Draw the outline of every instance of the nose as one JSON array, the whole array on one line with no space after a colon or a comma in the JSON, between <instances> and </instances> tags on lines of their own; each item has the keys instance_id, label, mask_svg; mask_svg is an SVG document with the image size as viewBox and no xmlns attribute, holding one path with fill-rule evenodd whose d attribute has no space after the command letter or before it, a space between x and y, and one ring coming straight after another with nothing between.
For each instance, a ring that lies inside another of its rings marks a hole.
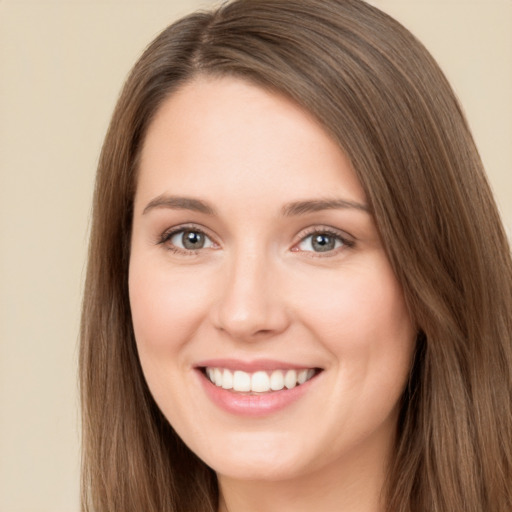
<instances>
[{"instance_id":1,"label":"nose","mask_svg":"<svg viewBox=\"0 0 512 512\"><path fill-rule=\"evenodd\" d=\"M290 322L290 317L283 295L279 289L279 272L262 254L240 255L228 264L222 272L219 300L213 305L212 312L213 322L216 328L234 338L243 341L253 341L270 338L279 334L286 330Z\"/></svg>"}]
</instances>

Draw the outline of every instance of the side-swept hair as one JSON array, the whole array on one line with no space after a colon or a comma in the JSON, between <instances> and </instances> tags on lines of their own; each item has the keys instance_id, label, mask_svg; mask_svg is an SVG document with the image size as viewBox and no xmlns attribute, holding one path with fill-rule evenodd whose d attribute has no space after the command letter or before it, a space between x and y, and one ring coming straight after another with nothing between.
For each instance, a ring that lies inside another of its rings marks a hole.
<instances>
[{"instance_id":1,"label":"side-swept hair","mask_svg":"<svg viewBox=\"0 0 512 512\"><path fill-rule=\"evenodd\" d=\"M363 186L386 251L404 293L411 316L420 329L409 385L404 393L394 453L386 488L389 512L510 512L512 508L512 267L510 251L480 159L459 104L440 69L422 45L396 21L360 0L234 0L211 12L193 14L168 27L150 45L130 73L114 112L98 166L81 331L80 374L83 421L83 512L213 512L217 509L218 492L215 474L185 446L159 411L146 385L138 359L131 321L127 282L132 215L138 159L147 128L164 99L199 74L239 77L286 95L314 114L350 159Z\"/></svg>"}]
</instances>

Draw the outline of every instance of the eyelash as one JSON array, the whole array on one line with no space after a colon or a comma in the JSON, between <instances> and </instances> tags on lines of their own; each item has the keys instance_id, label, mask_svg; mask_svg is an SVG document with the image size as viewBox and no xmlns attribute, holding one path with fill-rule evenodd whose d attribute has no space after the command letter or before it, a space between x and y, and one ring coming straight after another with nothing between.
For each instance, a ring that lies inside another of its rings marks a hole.
<instances>
[{"instance_id":1,"label":"eyelash","mask_svg":"<svg viewBox=\"0 0 512 512\"><path fill-rule=\"evenodd\" d=\"M304 252L310 257L327 257L337 255L339 249L349 249L354 247L355 242L347 237L344 233L334 229L323 226L314 226L301 233L299 242L295 243L291 250L294 252ZM204 248L196 249L183 249L174 245L169 243L172 238L176 235L188 231L200 234L210 240L213 244L217 245L207 233L202 229L193 225L181 225L166 231L158 237L157 244L162 245L166 245L166 248L172 252L191 256L199 253ZM321 251L301 251L296 247L315 234L318 235L327 235L341 242L342 246L322 253Z\"/></svg>"},{"instance_id":2,"label":"eyelash","mask_svg":"<svg viewBox=\"0 0 512 512\"><path fill-rule=\"evenodd\" d=\"M353 248L355 245L355 241L351 239L344 233L335 229L323 226L314 226L301 233L299 242L295 244L293 248L294 252L301 252L295 248L306 240L314 235L326 235L335 239L341 242L341 246L332 250L326 251L323 253L320 251L300 251L307 254L308 257L326 257L335 256L340 250Z\"/></svg>"},{"instance_id":3,"label":"eyelash","mask_svg":"<svg viewBox=\"0 0 512 512\"><path fill-rule=\"evenodd\" d=\"M212 240L212 237L207 234L204 230L194 225L182 225L173 228L164 232L159 238L157 244L166 246L166 249L174 253L182 254L187 255L194 255L198 254L201 249L183 249L174 245L169 243L172 238L176 235L188 231L200 234L207 238L207 239Z\"/></svg>"}]
</instances>

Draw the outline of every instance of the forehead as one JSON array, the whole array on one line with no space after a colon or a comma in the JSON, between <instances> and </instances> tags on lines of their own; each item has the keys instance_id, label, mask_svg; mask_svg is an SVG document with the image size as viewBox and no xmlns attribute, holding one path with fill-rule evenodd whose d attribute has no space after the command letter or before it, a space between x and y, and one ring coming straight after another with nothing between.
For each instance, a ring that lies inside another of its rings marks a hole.
<instances>
[{"instance_id":1,"label":"forehead","mask_svg":"<svg viewBox=\"0 0 512 512\"><path fill-rule=\"evenodd\" d=\"M364 201L364 194L347 156L311 114L284 96L261 88L239 78L227 77L220 78L201 77L181 87L164 101L149 127L141 154L137 195L151 196L166 193L209 195L221 188L224 197L255 196L278 191L284 201L296 199L297 195L311 196L342 195L350 199Z\"/></svg>"}]
</instances>

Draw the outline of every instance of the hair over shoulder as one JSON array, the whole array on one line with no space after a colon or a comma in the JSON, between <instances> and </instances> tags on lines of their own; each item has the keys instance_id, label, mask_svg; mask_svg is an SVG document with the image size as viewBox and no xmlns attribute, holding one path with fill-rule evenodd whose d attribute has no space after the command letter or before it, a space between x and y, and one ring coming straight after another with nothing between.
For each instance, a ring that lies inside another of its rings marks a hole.
<instances>
[{"instance_id":1,"label":"hair over shoulder","mask_svg":"<svg viewBox=\"0 0 512 512\"><path fill-rule=\"evenodd\" d=\"M133 201L137 180L138 161L147 128L165 98L198 75L236 76L287 96L313 114L348 155L364 189L389 260L402 287L411 316L419 329L414 363L402 402L395 453L387 483L389 512L510 512L512 508L512 268L510 248L479 156L458 101L438 65L417 39L392 18L360 0L233 0L210 12L193 13L168 27L149 45L129 75L112 117L98 166L81 329L80 370L83 438L82 505L83 512L127 512L216 511L218 494L215 474L184 445L158 409L146 385L138 359L131 321L127 282Z\"/></svg>"}]
</instances>

